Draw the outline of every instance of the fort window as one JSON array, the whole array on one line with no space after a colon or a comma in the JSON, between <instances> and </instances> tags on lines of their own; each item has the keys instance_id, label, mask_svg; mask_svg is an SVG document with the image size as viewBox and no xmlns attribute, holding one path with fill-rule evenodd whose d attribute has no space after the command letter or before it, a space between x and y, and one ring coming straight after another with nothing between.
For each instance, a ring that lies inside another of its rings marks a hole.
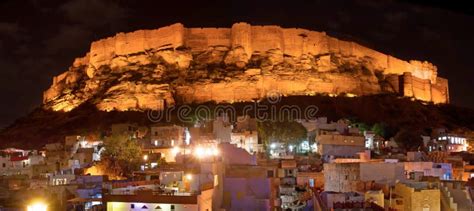
<instances>
[{"instance_id":1,"label":"fort window","mask_svg":"<svg viewBox=\"0 0 474 211\"><path fill-rule=\"evenodd\" d=\"M297 36L299 36L303 38L307 38L309 36L303 33L302 33Z\"/></svg>"}]
</instances>

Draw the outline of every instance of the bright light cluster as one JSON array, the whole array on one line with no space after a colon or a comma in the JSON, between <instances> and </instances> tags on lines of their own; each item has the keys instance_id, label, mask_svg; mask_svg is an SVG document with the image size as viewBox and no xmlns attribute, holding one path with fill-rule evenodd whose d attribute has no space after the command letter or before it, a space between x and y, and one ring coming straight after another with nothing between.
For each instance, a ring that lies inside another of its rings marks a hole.
<instances>
[{"instance_id":1,"label":"bright light cluster","mask_svg":"<svg viewBox=\"0 0 474 211\"><path fill-rule=\"evenodd\" d=\"M200 159L203 158L215 156L219 155L220 152L219 151L215 146L209 146L205 147L201 146L197 146L194 150L193 152L194 156Z\"/></svg>"},{"instance_id":2,"label":"bright light cluster","mask_svg":"<svg viewBox=\"0 0 474 211\"><path fill-rule=\"evenodd\" d=\"M172 154L175 156L179 153L181 152L181 148L180 148L176 146L176 148L175 146L172 150Z\"/></svg>"},{"instance_id":3,"label":"bright light cluster","mask_svg":"<svg viewBox=\"0 0 474 211\"><path fill-rule=\"evenodd\" d=\"M27 211L47 211L47 205L45 203L39 202L37 202L27 206Z\"/></svg>"}]
</instances>

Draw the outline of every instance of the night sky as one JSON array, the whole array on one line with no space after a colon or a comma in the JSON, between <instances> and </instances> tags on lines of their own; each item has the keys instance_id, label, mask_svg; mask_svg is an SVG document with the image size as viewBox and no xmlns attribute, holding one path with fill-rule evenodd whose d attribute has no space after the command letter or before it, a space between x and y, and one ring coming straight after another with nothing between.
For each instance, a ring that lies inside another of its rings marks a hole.
<instances>
[{"instance_id":1,"label":"night sky","mask_svg":"<svg viewBox=\"0 0 474 211\"><path fill-rule=\"evenodd\" d=\"M40 105L42 101L42 92L48 88L52 82L52 77L65 71L76 57L82 57L88 50L92 41L113 35L118 32L128 32L140 29L152 29L179 22L188 27L229 27L235 22L244 21L255 25L272 24L288 27L297 27L326 32L331 35L341 39L352 40L382 52L404 59L428 60L438 66L438 75L449 80L451 102L456 105L474 108L474 74L473 70L474 32L474 12L470 6L461 4L444 5L442 0L430 4L423 2L411 3L383 0L362 1L335 0L325 1L320 0L304 1L258 1L258 3L220 0L213 2L196 1L189 3L182 1L172 1L174 5L166 4L161 1L124 1L80 0L63 1L19 0L1 1L0 9L0 128L7 125Z\"/></svg>"}]
</instances>

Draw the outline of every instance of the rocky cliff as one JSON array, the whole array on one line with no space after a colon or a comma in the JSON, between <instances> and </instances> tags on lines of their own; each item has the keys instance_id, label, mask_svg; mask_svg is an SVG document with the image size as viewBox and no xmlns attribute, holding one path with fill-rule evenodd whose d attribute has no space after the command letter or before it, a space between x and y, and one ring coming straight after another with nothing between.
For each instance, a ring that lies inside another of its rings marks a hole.
<instances>
[{"instance_id":1,"label":"rocky cliff","mask_svg":"<svg viewBox=\"0 0 474 211\"><path fill-rule=\"evenodd\" d=\"M120 33L115 36L92 43L90 52L84 57L76 59L69 70L58 76L54 77L52 86L44 93L44 108L56 111L69 111L86 102L104 111L116 110L120 111L158 109L178 103L200 103L209 101L222 102L245 102L261 99L269 93L277 92L283 95L346 94L358 96L385 93L394 93L426 101L441 103L449 103L448 81L437 76L437 68L429 62L411 61L407 62L351 42L339 40L328 36L323 32L316 32L303 29L286 29L276 26L254 26L244 23L238 23L229 28L186 28L180 23L154 30L142 30L130 33Z\"/></svg>"}]
</instances>

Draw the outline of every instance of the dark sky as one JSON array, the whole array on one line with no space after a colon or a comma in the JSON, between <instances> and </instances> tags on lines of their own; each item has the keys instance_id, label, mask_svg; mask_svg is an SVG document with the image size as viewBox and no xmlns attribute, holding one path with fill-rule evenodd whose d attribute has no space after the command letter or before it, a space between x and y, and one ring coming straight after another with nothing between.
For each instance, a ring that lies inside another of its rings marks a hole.
<instances>
[{"instance_id":1,"label":"dark sky","mask_svg":"<svg viewBox=\"0 0 474 211\"><path fill-rule=\"evenodd\" d=\"M190 3L183 1L171 1L173 5L156 0L138 1L72 0L68 1L16 0L9 0L0 2L0 128L9 124L17 118L25 115L30 111L41 104L43 91L47 89L52 82L52 77L66 70L75 57L82 57L88 51L91 41L113 35L118 32L127 32L139 29L149 29L162 27L179 21L189 27L207 26L214 27L230 27L232 23L242 21L254 24L274 24L286 27L297 27L326 32L335 37L352 40L385 53L404 59L428 60L438 66L440 76L449 79L451 100L453 104L474 108L474 74L472 68L474 45L474 15L473 8L455 1L439 1L411 3L385 0L353 0L269 1L194 1Z\"/></svg>"}]
</instances>

